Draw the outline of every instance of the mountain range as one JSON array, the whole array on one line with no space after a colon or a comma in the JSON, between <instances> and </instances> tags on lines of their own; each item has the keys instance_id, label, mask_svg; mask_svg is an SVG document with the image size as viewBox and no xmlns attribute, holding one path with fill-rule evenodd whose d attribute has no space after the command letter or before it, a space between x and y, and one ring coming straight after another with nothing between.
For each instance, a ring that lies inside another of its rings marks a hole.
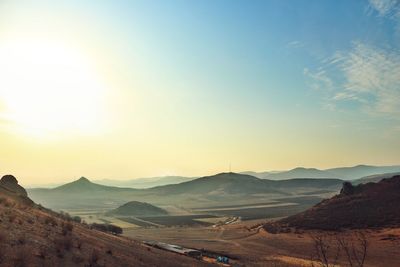
<instances>
[{"instance_id":1,"label":"mountain range","mask_svg":"<svg viewBox=\"0 0 400 267\"><path fill-rule=\"evenodd\" d=\"M30 197L37 202L56 209L75 208L98 208L103 209L112 208L130 201L144 201L156 205L177 205L189 207L195 207L210 206L226 203L250 203L270 200L274 198L293 196L300 194L306 194L311 195L322 190L326 193L333 192L340 188L343 181L339 179L311 179L307 178L283 180L277 181L257 178L253 176L235 173L221 173L216 175L204 177L182 183L160 186L144 189L123 188L96 184L83 177L73 182L51 189L46 188L29 189L28 192Z\"/></svg>"},{"instance_id":2,"label":"mountain range","mask_svg":"<svg viewBox=\"0 0 400 267\"><path fill-rule=\"evenodd\" d=\"M325 170L298 168L284 172L268 172L266 177L260 178L251 175L239 173L222 173L215 175L197 178L171 177L169 181L178 183L157 186L149 188L137 188L110 186L95 183L83 177L70 183L53 188L38 188L28 189L28 194L34 201L55 209L75 209L110 210L130 201L147 202L155 206L176 205L186 208L199 208L226 205L264 203L283 198L290 198L306 196L314 196L320 199L332 196L341 186L346 179L334 178L338 176L352 178L354 184L362 183L373 179L380 180L378 174L384 177L391 174L380 174L386 171L400 170L400 166L387 166L379 167L360 165L360 166L340 168ZM376 176L367 178L353 179L363 174L371 175L371 173ZM157 184L157 178L152 181Z\"/></svg>"},{"instance_id":3,"label":"mountain range","mask_svg":"<svg viewBox=\"0 0 400 267\"><path fill-rule=\"evenodd\" d=\"M333 168L322 170L314 168L308 168L300 167L292 169L293 170L274 172L243 172L252 175L262 179L280 180L284 179L303 178L337 178L345 180L354 180L359 179L366 176L380 174L389 173L400 172L400 165L388 166L380 166L360 165L349 167L343 167Z\"/></svg>"}]
</instances>

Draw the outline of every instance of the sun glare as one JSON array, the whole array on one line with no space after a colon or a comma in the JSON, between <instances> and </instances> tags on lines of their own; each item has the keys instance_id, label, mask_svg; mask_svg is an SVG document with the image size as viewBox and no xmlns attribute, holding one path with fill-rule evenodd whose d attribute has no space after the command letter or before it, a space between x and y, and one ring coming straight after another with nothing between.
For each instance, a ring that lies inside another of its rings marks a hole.
<instances>
[{"instance_id":1,"label":"sun glare","mask_svg":"<svg viewBox=\"0 0 400 267\"><path fill-rule=\"evenodd\" d=\"M45 137L75 134L90 134L100 130L105 97L105 88L89 61L78 51L60 44L49 42L21 42L0 43L0 108L1 119L7 121L20 132L37 137Z\"/></svg>"}]
</instances>

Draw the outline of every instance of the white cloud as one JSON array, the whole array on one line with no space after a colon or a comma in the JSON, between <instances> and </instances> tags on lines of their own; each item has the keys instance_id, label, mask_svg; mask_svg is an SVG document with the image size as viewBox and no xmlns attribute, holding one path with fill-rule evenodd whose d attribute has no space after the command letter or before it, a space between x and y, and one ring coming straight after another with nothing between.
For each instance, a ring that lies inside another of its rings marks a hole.
<instances>
[{"instance_id":1,"label":"white cloud","mask_svg":"<svg viewBox=\"0 0 400 267\"><path fill-rule=\"evenodd\" d=\"M396 17L400 16L400 1L398 0L369 0L370 6L379 13L380 16L383 16Z\"/></svg>"},{"instance_id":2,"label":"white cloud","mask_svg":"<svg viewBox=\"0 0 400 267\"><path fill-rule=\"evenodd\" d=\"M313 88L317 87L321 90L326 88L324 100L331 106L343 101L353 101L358 103L367 112L377 114L383 114L392 117L400 116L400 52L395 50L388 50L370 46L360 43L355 43L349 52L338 52L322 67L316 71L312 72L306 69L304 73L307 77L311 78Z\"/></svg>"}]
</instances>

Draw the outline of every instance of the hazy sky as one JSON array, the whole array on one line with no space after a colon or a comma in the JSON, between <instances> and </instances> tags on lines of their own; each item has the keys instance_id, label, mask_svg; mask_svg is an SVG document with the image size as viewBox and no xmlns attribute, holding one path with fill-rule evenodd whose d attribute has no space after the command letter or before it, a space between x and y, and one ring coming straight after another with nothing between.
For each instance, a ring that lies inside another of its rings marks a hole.
<instances>
[{"instance_id":1,"label":"hazy sky","mask_svg":"<svg viewBox=\"0 0 400 267\"><path fill-rule=\"evenodd\" d=\"M346 0L316 1L224 1L220 0L190 1L0 1L0 174L12 173L23 183L42 183L66 181L83 176L95 179L110 178L121 179L160 175L205 175L228 170L230 162L234 171L287 169L299 166L324 168L343 165L368 164L400 164L400 2L392 0L350 1Z\"/></svg>"}]
</instances>

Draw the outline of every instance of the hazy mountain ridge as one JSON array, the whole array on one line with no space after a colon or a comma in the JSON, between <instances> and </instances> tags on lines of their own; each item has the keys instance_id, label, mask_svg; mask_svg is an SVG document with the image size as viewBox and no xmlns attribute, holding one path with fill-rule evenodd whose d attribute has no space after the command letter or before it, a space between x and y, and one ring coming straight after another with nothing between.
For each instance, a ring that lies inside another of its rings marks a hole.
<instances>
[{"instance_id":1,"label":"hazy mountain ridge","mask_svg":"<svg viewBox=\"0 0 400 267\"><path fill-rule=\"evenodd\" d=\"M378 174L400 172L400 165L384 166L356 165L358 166L346 167L340 167L321 170L316 168L310 168L298 167L291 170L286 171L274 172L262 172L256 173L253 175L263 179L280 180L284 179L303 178L336 178L344 180L354 180L362 178L366 176L374 175Z\"/></svg>"},{"instance_id":2,"label":"hazy mountain ridge","mask_svg":"<svg viewBox=\"0 0 400 267\"><path fill-rule=\"evenodd\" d=\"M112 187L95 184L84 178L53 189L29 189L28 192L31 198L40 203L45 204L53 208L60 209L68 207L81 207L94 208L92 207L114 208L127 202L132 201L144 201L156 205L185 203L185 205L202 205L202 203L209 205L214 205L219 202L224 202L241 201L241 197L245 197L251 202L262 199L289 196L295 193L311 193L322 189L332 192L336 191L341 185L343 181L339 179L296 179L279 181L275 181L257 178L253 176L234 173L222 173L216 175L204 177L189 181L177 184L160 186L147 189L139 189Z\"/></svg>"},{"instance_id":3,"label":"hazy mountain ridge","mask_svg":"<svg viewBox=\"0 0 400 267\"><path fill-rule=\"evenodd\" d=\"M139 178L127 180L114 180L108 179L98 180L92 181L102 185L110 186L127 187L141 189L148 188L165 185L172 184L176 184L193 180L199 177L171 176L164 176L160 177Z\"/></svg>"}]
</instances>

